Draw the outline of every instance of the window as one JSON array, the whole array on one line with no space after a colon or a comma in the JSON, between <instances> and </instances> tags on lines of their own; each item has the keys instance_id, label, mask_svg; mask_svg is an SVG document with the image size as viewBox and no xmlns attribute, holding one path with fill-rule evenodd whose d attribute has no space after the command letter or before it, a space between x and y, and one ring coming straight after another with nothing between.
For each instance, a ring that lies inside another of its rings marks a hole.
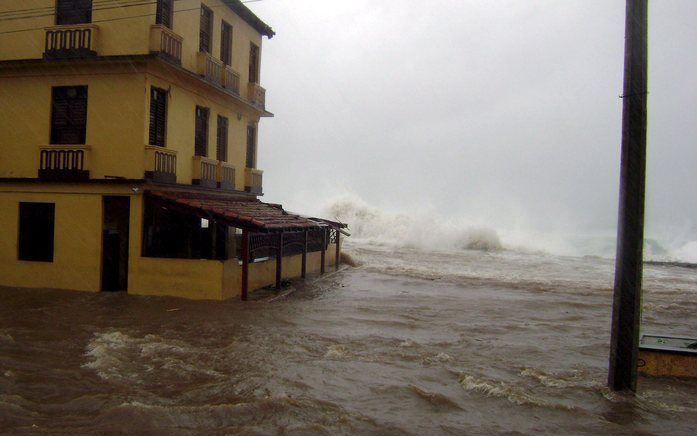
<instances>
[{"instance_id":1,"label":"window","mask_svg":"<svg viewBox=\"0 0 697 436\"><path fill-rule=\"evenodd\" d=\"M198 106L196 108L195 142L195 156L207 156L208 142L208 128L209 110L210 109Z\"/></svg>"},{"instance_id":2,"label":"window","mask_svg":"<svg viewBox=\"0 0 697 436\"><path fill-rule=\"evenodd\" d=\"M249 72L249 83L259 83L259 47L252 43L250 46Z\"/></svg>"},{"instance_id":3,"label":"window","mask_svg":"<svg viewBox=\"0 0 697 436\"><path fill-rule=\"evenodd\" d=\"M153 87L151 89L150 112L149 144L164 147L166 146L166 134L167 112L167 91Z\"/></svg>"},{"instance_id":4,"label":"window","mask_svg":"<svg viewBox=\"0 0 697 436\"><path fill-rule=\"evenodd\" d=\"M217 131L217 145L216 154L217 160L222 161L227 161L228 135L228 124L229 126L228 118L222 116L218 116Z\"/></svg>"},{"instance_id":5,"label":"window","mask_svg":"<svg viewBox=\"0 0 697 436\"><path fill-rule=\"evenodd\" d=\"M256 126L250 125L247 130L247 143L246 166L248 168L256 168L255 162L256 162L255 156L256 146Z\"/></svg>"},{"instance_id":6,"label":"window","mask_svg":"<svg viewBox=\"0 0 697 436\"><path fill-rule=\"evenodd\" d=\"M232 35L233 37L232 27L224 21L222 22L221 37L221 53L220 58L222 62L226 65L230 66L232 58Z\"/></svg>"},{"instance_id":7,"label":"window","mask_svg":"<svg viewBox=\"0 0 697 436\"><path fill-rule=\"evenodd\" d=\"M82 24L92 22L92 0L56 0L56 24L61 25Z\"/></svg>"},{"instance_id":8,"label":"window","mask_svg":"<svg viewBox=\"0 0 697 436\"><path fill-rule=\"evenodd\" d=\"M172 29L173 15L173 0L158 0L157 3L156 20L156 24L160 24L168 28Z\"/></svg>"},{"instance_id":9,"label":"window","mask_svg":"<svg viewBox=\"0 0 697 436\"><path fill-rule=\"evenodd\" d=\"M210 9L203 5L201 6L200 29L200 44L199 51L209 53L211 52L213 27L213 13Z\"/></svg>"},{"instance_id":10,"label":"window","mask_svg":"<svg viewBox=\"0 0 697 436\"><path fill-rule=\"evenodd\" d=\"M51 144L85 144L86 138L87 104L87 86L76 86L74 87L54 87L52 90L52 107L50 140Z\"/></svg>"},{"instance_id":11,"label":"window","mask_svg":"<svg viewBox=\"0 0 697 436\"><path fill-rule=\"evenodd\" d=\"M54 255L54 235L55 213L55 204L51 203L37 203L19 202L19 209L18 260L52 262Z\"/></svg>"}]
</instances>

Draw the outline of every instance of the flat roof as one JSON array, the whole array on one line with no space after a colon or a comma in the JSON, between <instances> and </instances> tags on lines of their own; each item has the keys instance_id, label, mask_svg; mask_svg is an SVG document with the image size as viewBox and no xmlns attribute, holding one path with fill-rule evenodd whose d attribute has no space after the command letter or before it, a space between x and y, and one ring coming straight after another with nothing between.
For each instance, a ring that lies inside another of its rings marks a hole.
<instances>
[{"instance_id":1,"label":"flat roof","mask_svg":"<svg viewBox=\"0 0 697 436\"><path fill-rule=\"evenodd\" d=\"M276 34L271 27L265 23L258 17L247 7L239 0L222 0L224 4L225 4L261 34L266 36L270 39Z\"/></svg>"}]
</instances>

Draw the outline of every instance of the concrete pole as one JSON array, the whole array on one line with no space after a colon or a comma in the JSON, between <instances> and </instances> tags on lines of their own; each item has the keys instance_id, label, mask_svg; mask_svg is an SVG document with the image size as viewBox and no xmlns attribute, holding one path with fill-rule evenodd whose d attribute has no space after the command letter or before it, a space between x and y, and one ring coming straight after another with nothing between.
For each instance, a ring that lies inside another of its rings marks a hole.
<instances>
[{"instance_id":1,"label":"concrete pole","mask_svg":"<svg viewBox=\"0 0 697 436\"><path fill-rule=\"evenodd\" d=\"M647 92L647 56L648 0L626 0L625 56L620 192L617 249L616 259L608 387L614 391L629 390L636 391L638 350L641 316L641 296L643 257L645 182L646 154Z\"/></svg>"}]
</instances>

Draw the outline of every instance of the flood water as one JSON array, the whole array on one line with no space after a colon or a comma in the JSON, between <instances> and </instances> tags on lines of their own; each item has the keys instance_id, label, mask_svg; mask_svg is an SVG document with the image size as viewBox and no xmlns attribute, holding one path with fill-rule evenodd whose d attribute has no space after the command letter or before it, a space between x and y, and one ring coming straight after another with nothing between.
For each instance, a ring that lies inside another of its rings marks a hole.
<instances>
[{"instance_id":1,"label":"flood water","mask_svg":"<svg viewBox=\"0 0 697 436\"><path fill-rule=\"evenodd\" d=\"M39 290L2 289L0 293L0 430L9 434L77 434L99 432L141 432L165 434L550 434L693 434L697 425L697 381L640 378L638 396L611 394L606 385L611 305L612 261L596 258L566 258L535 254L464 252L441 253L349 244L348 251L363 264L304 284L294 284L294 292L280 298L266 297L250 302L197 302L175 299ZM646 267L643 330L648 333L696 336L697 326L697 269L653 264Z\"/></svg>"}]
</instances>

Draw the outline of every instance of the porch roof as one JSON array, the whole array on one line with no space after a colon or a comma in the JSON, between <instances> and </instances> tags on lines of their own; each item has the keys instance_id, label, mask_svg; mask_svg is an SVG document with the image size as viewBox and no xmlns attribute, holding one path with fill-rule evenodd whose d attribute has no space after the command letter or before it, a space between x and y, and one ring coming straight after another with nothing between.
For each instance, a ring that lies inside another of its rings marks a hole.
<instances>
[{"instance_id":1,"label":"porch roof","mask_svg":"<svg viewBox=\"0 0 697 436\"><path fill-rule=\"evenodd\" d=\"M230 196L224 196L202 193L181 192L147 191L146 195L152 199L181 210L182 212L189 213L219 222L226 223L231 226L258 232L272 232L308 230L334 226L322 220L306 218L286 211L278 204L265 203L253 198Z\"/></svg>"}]
</instances>

